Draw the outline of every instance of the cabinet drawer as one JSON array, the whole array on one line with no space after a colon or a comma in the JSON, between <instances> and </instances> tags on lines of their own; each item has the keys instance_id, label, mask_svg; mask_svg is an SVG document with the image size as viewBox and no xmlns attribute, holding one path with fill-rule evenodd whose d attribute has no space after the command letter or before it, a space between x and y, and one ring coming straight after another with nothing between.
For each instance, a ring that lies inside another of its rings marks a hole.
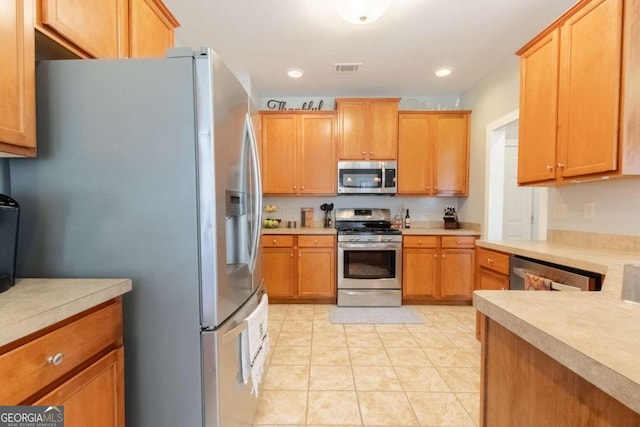
<instances>
[{"instance_id":1,"label":"cabinet drawer","mask_svg":"<svg viewBox=\"0 0 640 427\"><path fill-rule=\"evenodd\" d=\"M7 405L19 404L32 395L106 349L121 347L122 316L121 303L118 301L36 338L29 342L0 355L0 372L8 372L12 374L4 378L0 393L0 401Z\"/></svg>"},{"instance_id":2,"label":"cabinet drawer","mask_svg":"<svg viewBox=\"0 0 640 427\"><path fill-rule=\"evenodd\" d=\"M476 263L477 265L502 274L506 275L510 275L509 266L509 255L502 253L484 249L480 248L476 248Z\"/></svg>"},{"instance_id":3,"label":"cabinet drawer","mask_svg":"<svg viewBox=\"0 0 640 427\"><path fill-rule=\"evenodd\" d=\"M475 236L442 236L442 242L441 246L444 248L475 248L475 240L476 240Z\"/></svg>"},{"instance_id":4,"label":"cabinet drawer","mask_svg":"<svg viewBox=\"0 0 640 427\"><path fill-rule=\"evenodd\" d=\"M403 236L403 247L418 248L436 248L438 245L438 236Z\"/></svg>"},{"instance_id":5,"label":"cabinet drawer","mask_svg":"<svg viewBox=\"0 0 640 427\"><path fill-rule=\"evenodd\" d=\"M261 241L262 247L293 247L294 243L294 236L290 235L262 235Z\"/></svg>"},{"instance_id":6,"label":"cabinet drawer","mask_svg":"<svg viewBox=\"0 0 640 427\"><path fill-rule=\"evenodd\" d=\"M335 244L335 240L333 236L319 236L303 235L299 235L298 238L298 247L324 247L333 248Z\"/></svg>"}]
</instances>

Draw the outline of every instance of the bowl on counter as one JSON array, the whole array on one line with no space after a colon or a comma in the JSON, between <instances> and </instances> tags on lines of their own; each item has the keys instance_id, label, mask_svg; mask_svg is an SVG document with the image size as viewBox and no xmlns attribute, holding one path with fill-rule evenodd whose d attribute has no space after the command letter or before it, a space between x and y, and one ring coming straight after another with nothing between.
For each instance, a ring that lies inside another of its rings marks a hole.
<instances>
[{"instance_id":1,"label":"bowl on counter","mask_svg":"<svg viewBox=\"0 0 640 427\"><path fill-rule=\"evenodd\" d=\"M263 222L263 227L268 228L277 228L280 226L281 220L282 219L264 219Z\"/></svg>"}]
</instances>

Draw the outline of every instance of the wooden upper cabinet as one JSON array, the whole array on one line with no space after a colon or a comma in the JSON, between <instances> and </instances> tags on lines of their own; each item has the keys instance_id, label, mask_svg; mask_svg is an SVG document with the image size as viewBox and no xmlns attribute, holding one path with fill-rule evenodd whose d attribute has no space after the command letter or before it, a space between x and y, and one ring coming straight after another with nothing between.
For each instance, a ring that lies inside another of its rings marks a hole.
<instances>
[{"instance_id":1,"label":"wooden upper cabinet","mask_svg":"<svg viewBox=\"0 0 640 427\"><path fill-rule=\"evenodd\" d=\"M417 111L400 111L399 116L398 170L398 194L413 195L468 195L469 146L469 133L470 111L429 112Z\"/></svg>"},{"instance_id":2,"label":"wooden upper cabinet","mask_svg":"<svg viewBox=\"0 0 640 427\"><path fill-rule=\"evenodd\" d=\"M336 118L333 112L302 113L298 112L262 112L262 140L261 157L263 190L263 194L294 195L312 194L325 195L336 194L337 185L335 129Z\"/></svg>"},{"instance_id":3,"label":"wooden upper cabinet","mask_svg":"<svg viewBox=\"0 0 640 427\"><path fill-rule=\"evenodd\" d=\"M297 136L298 132L296 116L292 114L271 114L262 116L262 146L261 154L263 194L296 194L297 176Z\"/></svg>"},{"instance_id":4,"label":"wooden upper cabinet","mask_svg":"<svg viewBox=\"0 0 640 427\"><path fill-rule=\"evenodd\" d=\"M557 131L557 109L558 77L559 30L556 29L541 39L521 55L520 66L520 78L519 145L518 183L522 183L543 181L555 179Z\"/></svg>"},{"instance_id":5,"label":"wooden upper cabinet","mask_svg":"<svg viewBox=\"0 0 640 427\"><path fill-rule=\"evenodd\" d=\"M163 3L158 0L130 0L130 26L129 24L130 54L131 57L164 57L167 49L174 46L174 30L180 25Z\"/></svg>"},{"instance_id":6,"label":"wooden upper cabinet","mask_svg":"<svg viewBox=\"0 0 640 427\"><path fill-rule=\"evenodd\" d=\"M91 58L113 58L126 57L128 53L128 0L89 0L85 1L69 0L36 0L36 29L80 57Z\"/></svg>"},{"instance_id":7,"label":"wooden upper cabinet","mask_svg":"<svg viewBox=\"0 0 640 427\"><path fill-rule=\"evenodd\" d=\"M433 168L434 186L434 192L439 195L468 195L469 147L469 129L470 113L466 112L455 113L439 113L435 115L434 158Z\"/></svg>"},{"instance_id":8,"label":"wooden upper cabinet","mask_svg":"<svg viewBox=\"0 0 640 427\"><path fill-rule=\"evenodd\" d=\"M338 113L339 145L338 156L340 160L395 160L397 156L398 126L398 106L399 98L338 98L336 102Z\"/></svg>"},{"instance_id":9,"label":"wooden upper cabinet","mask_svg":"<svg viewBox=\"0 0 640 427\"><path fill-rule=\"evenodd\" d=\"M35 104L35 45L33 27L33 7L31 1L13 0L3 0L0 15L0 27L3 35L0 41L0 55L2 62L0 69L0 97L2 101L0 105L0 157L4 154L34 157L36 153Z\"/></svg>"},{"instance_id":10,"label":"wooden upper cabinet","mask_svg":"<svg viewBox=\"0 0 640 427\"><path fill-rule=\"evenodd\" d=\"M640 36L640 0L582 0L517 53L521 58L520 122L518 180L520 184L558 184L602 177L640 174L640 97L639 93L640 85L635 77L640 73L640 48L637 41Z\"/></svg>"},{"instance_id":11,"label":"wooden upper cabinet","mask_svg":"<svg viewBox=\"0 0 640 427\"><path fill-rule=\"evenodd\" d=\"M616 170L618 141L622 42L622 0L601 0L590 2L567 20L560 29L561 55L558 113L559 130L558 135L558 167L563 178L572 177Z\"/></svg>"}]
</instances>

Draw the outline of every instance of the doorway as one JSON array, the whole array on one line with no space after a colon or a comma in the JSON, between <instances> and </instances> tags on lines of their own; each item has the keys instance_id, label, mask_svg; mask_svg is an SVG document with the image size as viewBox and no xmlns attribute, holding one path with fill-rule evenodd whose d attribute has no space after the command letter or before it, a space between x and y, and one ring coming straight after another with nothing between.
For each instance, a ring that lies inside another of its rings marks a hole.
<instances>
[{"instance_id":1,"label":"doorway","mask_svg":"<svg viewBox=\"0 0 640 427\"><path fill-rule=\"evenodd\" d=\"M546 240L547 211L547 192L545 188L518 187L517 183L518 121L520 111L516 110L487 125L487 151L485 204L485 237L490 240Z\"/></svg>"}]
</instances>

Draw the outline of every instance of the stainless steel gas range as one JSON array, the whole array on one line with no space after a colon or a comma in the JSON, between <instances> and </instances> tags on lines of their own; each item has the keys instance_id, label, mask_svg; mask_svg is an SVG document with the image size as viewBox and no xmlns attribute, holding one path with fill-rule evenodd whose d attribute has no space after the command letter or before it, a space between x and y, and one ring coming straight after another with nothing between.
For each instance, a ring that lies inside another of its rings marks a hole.
<instances>
[{"instance_id":1,"label":"stainless steel gas range","mask_svg":"<svg viewBox=\"0 0 640 427\"><path fill-rule=\"evenodd\" d=\"M402 299L402 238L401 231L391 227L390 209L364 208L337 209L335 224L338 236L337 300L337 306L400 306Z\"/></svg>"}]
</instances>

